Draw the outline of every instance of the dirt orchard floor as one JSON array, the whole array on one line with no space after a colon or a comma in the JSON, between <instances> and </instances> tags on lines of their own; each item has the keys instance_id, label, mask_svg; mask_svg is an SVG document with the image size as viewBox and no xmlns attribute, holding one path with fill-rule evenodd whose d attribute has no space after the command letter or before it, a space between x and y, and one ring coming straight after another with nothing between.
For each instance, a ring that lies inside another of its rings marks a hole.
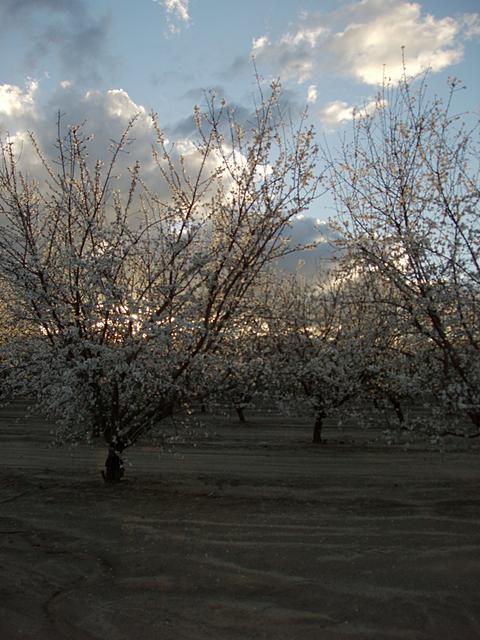
<instances>
[{"instance_id":1,"label":"dirt orchard floor","mask_svg":"<svg viewBox=\"0 0 480 640\"><path fill-rule=\"evenodd\" d=\"M247 640L261 638L276 640L478 640L480 636L480 472L478 451L445 453L397 448L333 433L325 447L309 446L310 427L304 420L259 417L243 426L216 419L213 437L194 446L179 446L173 455L146 444L131 451L125 481L114 487L102 484L99 473L106 451L95 447L49 449L49 424L35 417L26 417L19 403L0 412L0 639L79 640Z\"/></svg>"}]
</instances>

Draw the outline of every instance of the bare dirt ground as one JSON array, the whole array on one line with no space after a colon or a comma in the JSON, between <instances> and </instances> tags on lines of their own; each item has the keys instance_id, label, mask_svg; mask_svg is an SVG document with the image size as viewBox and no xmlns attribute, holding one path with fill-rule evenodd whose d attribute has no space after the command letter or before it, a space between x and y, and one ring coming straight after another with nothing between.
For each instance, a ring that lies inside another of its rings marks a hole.
<instances>
[{"instance_id":1,"label":"bare dirt ground","mask_svg":"<svg viewBox=\"0 0 480 640\"><path fill-rule=\"evenodd\" d=\"M0 639L7 640L22 638L45 640L247 640L261 638L276 640L478 640L480 636L480 472L478 451L440 453L418 449L409 451L330 431L325 447L309 446L310 428L306 421L258 416L242 427L233 420L209 419L214 436L193 446L178 446L174 455L144 443L130 452L126 478L116 487L103 485L99 473L105 453L103 448L85 446L57 449L49 447L49 424L36 417L25 417L23 405L17 404L0 411Z\"/></svg>"}]
</instances>

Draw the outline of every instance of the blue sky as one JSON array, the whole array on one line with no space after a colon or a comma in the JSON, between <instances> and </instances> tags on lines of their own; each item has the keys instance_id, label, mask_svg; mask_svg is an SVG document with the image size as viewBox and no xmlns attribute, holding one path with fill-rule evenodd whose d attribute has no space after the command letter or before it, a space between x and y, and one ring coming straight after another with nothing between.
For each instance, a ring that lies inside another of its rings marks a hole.
<instances>
[{"instance_id":1,"label":"blue sky","mask_svg":"<svg viewBox=\"0 0 480 640\"><path fill-rule=\"evenodd\" d=\"M480 88L478 69L480 61L480 0L432 0L416 3L393 0L363 0L355 2L332 0L111 0L0 0L0 132L23 139L26 129L35 130L41 141L54 140L56 112L59 108L70 122L87 119L89 128L101 130L106 139L114 137L135 111L141 110L139 139L147 135L149 111L155 110L169 135L185 144L191 134L189 117L195 104L202 101L202 90L214 88L240 109L250 109L254 83L251 55L255 55L258 70L266 79L280 76L293 111L309 104L310 117L318 132L332 140L349 125L353 106L370 102L385 70L395 80L401 61L401 47L405 45L407 68L413 73L432 66L430 86L441 95L446 93L446 77L453 75L462 79L468 88L458 95L457 109L480 112ZM310 215L323 219L328 216L319 202Z\"/></svg>"}]
</instances>

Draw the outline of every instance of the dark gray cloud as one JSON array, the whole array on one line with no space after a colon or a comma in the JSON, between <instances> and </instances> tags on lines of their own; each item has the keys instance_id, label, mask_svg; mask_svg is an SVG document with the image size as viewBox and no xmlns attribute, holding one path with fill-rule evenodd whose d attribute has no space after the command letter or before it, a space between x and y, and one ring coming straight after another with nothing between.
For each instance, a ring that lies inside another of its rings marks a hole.
<instances>
[{"instance_id":1,"label":"dark gray cloud","mask_svg":"<svg viewBox=\"0 0 480 640\"><path fill-rule=\"evenodd\" d=\"M328 269L332 262L339 253L339 249L334 244L339 238L339 234L335 231L325 222L317 222L314 218L306 217L294 220L290 228L286 230L285 235L289 237L289 244L292 249L312 245L308 248L299 250L284 257L278 264L279 268L288 272L294 272L301 265L302 271L308 278L313 278L319 273Z\"/></svg>"},{"instance_id":2,"label":"dark gray cloud","mask_svg":"<svg viewBox=\"0 0 480 640\"><path fill-rule=\"evenodd\" d=\"M109 20L107 15L95 16L89 11L87 3L83 0L3 0L0 4L0 33L5 32L20 31L25 35L29 44L23 60L26 70L31 75L37 73L47 56L53 56L66 77L82 82L99 81L105 64L111 66L115 62L107 52L106 44L108 40Z\"/></svg>"},{"instance_id":3,"label":"dark gray cloud","mask_svg":"<svg viewBox=\"0 0 480 640\"><path fill-rule=\"evenodd\" d=\"M252 66L252 61L251 56L243 55L245 56L237 56L231 65L223 72L222 71L221 77L226 80L238 75L247 71L251 72Z\"/></svg>"},{"instance_id":4,"label":"dark gray cloud","mask_svg":"<svg viewBox=\"0 0 480 640\"><path fill-rule=\"evenodd\" d=\"M248 107L238 102L229 100L222 86L217 86L211 89L193 88L181 97L191 100L192 104L198 104L204 112L211 95L215 95L216 115L218 115L221 108L221 102L225 99L227 110L224 109L223 117L220 121L220 129L223 133L227 133L229 128L229 121L228 114L233 115L234 119L247 133L254 128L256 121L255 111L252 107L255 101L251 100ZM305 107L299 102L297 93L283 88L279 101L279 113L287 122L290 118L295 122ZM195 137L197 130L193 113L188 116L166 126L166 130L173 135L183 137Z\"/></svg>"},{"instance_id":5,"label":"dark gray cloud","mask_svg":"<svg viewBox=\"0 0 480 640\"><path fill-rule=\"evenodd\" d=\"M196 137L197 131L193 114L165 128L176 136L183 137ZM253 115L251 111L243 106L235 103L229 103L228 108L238 124L239 124L247 131L252 127L253 121ZM229 126L228 118L225 111L223 116L220 120L220 130L226 133ZM220 98L216 101L218 106L215 110L217 116L219 116L220 104ZM200 107L204 106L201 102Z\"/></svg>"},{"instance_id":6,"label":"dark gray cloud","mask_svg":"<svg viewBox=\"0 0 480 640\"><path fill-rule=\"evenodd\" d=\"M191 88L181 96L181 100L187 100L193 103L199 103L205 100L205 95L212 91L218 98L226 97L226 93L224 87L220 85L216 85L211 87L207 90L201 87Z\"/></svg>"},{"instance_id":7,"label":"dark gray cloud","mask_svg":"<svg viewBox=\"0 0 480 640\"><path fill-rule=\"evenodd\" d=\"M0 11L1 23L3 27L7 26L10 27L17 22L19 18L23 20L30 20L32 11L45 11L62 13L69 13L79 18L85 10L85 4L83 0L2 0L0 7Z\"/></svg>"}]
</instances>

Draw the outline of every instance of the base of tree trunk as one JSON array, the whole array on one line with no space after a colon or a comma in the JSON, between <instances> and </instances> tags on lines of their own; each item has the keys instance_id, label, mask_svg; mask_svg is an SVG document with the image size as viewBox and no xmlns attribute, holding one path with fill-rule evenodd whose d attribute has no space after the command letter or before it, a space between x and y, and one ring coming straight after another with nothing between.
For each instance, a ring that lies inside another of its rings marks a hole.
<instances>
[{"instance_id":1,"label":"base of tree trunk","mask_svg":"<svg viewBox=\"0 0 480 640\"><path fill-rule=\"evenodd\" d=\"M313 444L321 444L322 442L322 434L323 420L323 416L319 415L318 414L315 418L313 434L313 438L312 440Z\"/></svg>"},{"instance_id":2,"label":"base of tree trunk","mask_svg":"<svg viewBox=\"0 0 480 640\"><path fill-rule=\"evenodd\" d=\"M123 461L113 447L109 447L109 451L105 463L105 471L102 470L101 474L105 482L109 484L112 483L119 483L124 474L124 470Z\"/></svg>"},{"instance_id":3,"label":"base of tree trunk","mask_svg":"<svg viewBox=\"0 0 480 640\"><path fill-rule=\"evenodd\" d=\"M236 411L240 422L245 424L246 420L243 407L236 407Z\"/></svg>"},{"instance_id":4,"label":"base of tree trunk","mask_svg":"<svg viewBox=\"0 0 480 640\"><path fill-rule=\"evenodd\" d=\"M398 421L400 425L404 425L405 421L405 418L399 399L392 395L388 396L389 401L393 408L395 412Z\"/></svg>"}]
</instances>

